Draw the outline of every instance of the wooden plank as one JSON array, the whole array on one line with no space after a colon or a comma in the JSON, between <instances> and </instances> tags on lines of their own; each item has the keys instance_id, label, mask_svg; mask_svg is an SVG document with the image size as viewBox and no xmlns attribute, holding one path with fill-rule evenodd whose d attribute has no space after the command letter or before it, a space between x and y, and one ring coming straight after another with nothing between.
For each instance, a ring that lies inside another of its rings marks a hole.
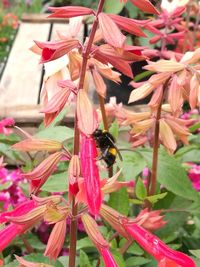
<instances>
[{"instance_id":1,"label":"wooden plank","mask_svg":"<svg viewBox=\"0 0 200 267\"><path fill-rule=\"evenodd\" d=\"M41 71L42 67L39 63L39 57L33 54L29 49L33 44L33 40L39 40L43 41L47 40L49 34L50 24L42 24L21 23L19 30L14 43L10 54L8 60L3 76L0 82L0 107L8 107L22 105L36 105L37 103L41 77Z\"/></svg>"},{"instance_id":2,"label":"wooden plank","mask_svg":"<svg viewBox=\"0 0 200 267\"><path fill-rule=\"evenodd\" d=\"M53 23L53 27L52 31L51 40L58 40L59 38L58 39L58 35L57 33L59 32L63 34L64 35L69 31L69 27L70 27L68 23L64 23L60 24L57 23ZM77 37L81 43L83 43L84 35L84 23Z\"/></svg>"},{"instance_id":3,"label":"wooden plank","mask_svg":"<svg viewBox=\"0 0 200 267\"><path fill-rule=\"evenodd\" d=\"M42 107L39 105L17 105L19 106L15 106L4 108L0 108L0 119L7 117L12 117L15 121L17 126L24 125L35 126L39 124L43 121L44 115L43 113L40 113L40 111ZM71 105L71 111L68 113L66 119L65 117L65 122L69 123L71 125L74 119L74 109L75 109L74 105Z\"/></svg>"},{"instance_id":4,"label":"wooden plank","mask_svg":"<svg viewBox=\"0 0 200 267\"><path fill-rule=\"evenodd\" d=\"M30 14L30 13L28 14L24 13L21 18L21 19L23 22L36 23L64 23L69 21L69 19L65 18L48 18L48 15L50 14ZM86 17L84 18L83 19L83 24L87 19L87 17Z\"/></svg>"},{"instance_id":5,"label":"wooden plank","mask_svg":"<svg viewBox=\"0 0 200 267\"><path fill-rule=\"evenodd\" d=\"M21 20L24 22L35 23L54 23L52 22L58 23L62 23L70 21L68 19L58 18L48 18L48 15L50 14L28 14L24 13L22 16Z\"/></svg>"}]
</instances>

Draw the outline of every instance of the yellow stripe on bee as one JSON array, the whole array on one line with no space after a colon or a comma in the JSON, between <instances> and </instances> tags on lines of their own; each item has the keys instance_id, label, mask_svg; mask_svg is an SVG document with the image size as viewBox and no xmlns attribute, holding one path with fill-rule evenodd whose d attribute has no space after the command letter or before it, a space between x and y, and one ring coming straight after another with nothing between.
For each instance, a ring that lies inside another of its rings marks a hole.
<instances>
[{"instance_id":1,"label":"yellow stripe on bee","mask_svg":"<svg viewBox=\"0 0 200 267\"><path fill-rule=\"evenodd\" d=\"M109 148L109 152L113 155L116 156L117 154L117 150L114 148Z\"/></svg>"}]
</instances>

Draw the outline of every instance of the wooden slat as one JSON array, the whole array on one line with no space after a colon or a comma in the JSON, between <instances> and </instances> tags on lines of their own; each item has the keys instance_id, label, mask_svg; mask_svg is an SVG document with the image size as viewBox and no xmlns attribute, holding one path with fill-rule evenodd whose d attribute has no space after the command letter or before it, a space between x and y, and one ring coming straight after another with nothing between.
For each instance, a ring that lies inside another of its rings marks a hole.
<instances>
[{"instance_id":1,"label":"wooden slat","mask_svg":"<svg viewBox=\"0 0 200 267\"><path fill-rule=\"evenodd\" d=\"M68 19L58 18L48 18L48 15L50 14L28 14L24 13L22 16L21 20L24 22L35 23L63 23L68 21Z\"/></svg>"},{"instance_id":2,"label":"wooden slat","mask_svg":"<svg viewBox=\"0 0 200 267\"><path fill-rule=\"evenodd\" d=\"M44 117L44 113L40 113L41 107L40 105L19 105L17 106L10 107L4 108L0 108L0 119L7 117L12 117L15 121L18 126L22 125L36 126L42 122ZM68 113L66 118L65 121L66 123L71 125L73 123L74 109L75 109L74 105L71 105L71 108L69 113Z\"/></svg>"},{"instance_id":3,"label":"wooden slat","mask_svg":"<svg viewBox=\"0 0 200 267\"><path fill-rule=\"evenodd\" d=\"M41 70L42 66L39 63L39 57L33 54L29 49L33 44L33 40L39 40L43 41L47 40L49 33L50 24L46 24L40 25L41 24L21 23L18 33L12 48L3 76L0 82L0 104L1 110L4 106L5 108L9 107L21 105L36 105L37 103L41 77Z\"/></svg>"},{"instance_id":4,"label":"wooden slat","mask_svg":"<svg viewBox=\"0 0 200 267\"><path fill-rule=\"evenodd\" d=\"M23 22L36 23L62 23L70 21L68 20L70 19L64 18L48 18L48 15L50 14L28 14L24 13L21 18L21 19ZM84 22L88 19L87 18L88 17L83 18L83 22Z\"/></svg>"},{"instance_id":5,"label":"wooden slat","mask_svg":"<svg viewBox=\"0 0 200 267\"><path fill-rule=\"evenodd\" d=\"M65 35L69 29L69 24L67 23L57 24L59 23L53 23L53 27L52 31L51 40L57 40L59 39L57 33L58 32L63 33L61 34ZM84 23L77 37L81 43L83 43L84 33Z\"/></svg>"}]
</instances>

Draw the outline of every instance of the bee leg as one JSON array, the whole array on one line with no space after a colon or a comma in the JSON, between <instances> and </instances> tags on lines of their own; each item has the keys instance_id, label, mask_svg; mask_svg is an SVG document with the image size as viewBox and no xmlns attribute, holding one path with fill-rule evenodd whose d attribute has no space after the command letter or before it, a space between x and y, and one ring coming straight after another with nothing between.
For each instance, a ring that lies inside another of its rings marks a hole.
<instances>
[{"instance_id":1,"label":"bee leg","mask_svg":"<svg viewBox=\"0 0 200 267\"><path fill-rule=\"evenodd\" d=\"M96 160L102 160L103 159L103 155L98 155L100 156L96 157Z\"/></svg>"}]
</instances>

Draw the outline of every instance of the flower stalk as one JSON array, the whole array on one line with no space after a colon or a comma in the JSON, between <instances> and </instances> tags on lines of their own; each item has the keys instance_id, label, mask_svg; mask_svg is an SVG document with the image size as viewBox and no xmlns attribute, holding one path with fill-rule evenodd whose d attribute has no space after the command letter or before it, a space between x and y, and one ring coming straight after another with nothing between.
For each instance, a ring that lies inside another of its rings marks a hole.
<instances>
[{"instance_id":1,"label":"flower stalk","mask_svg":"<svg viewBox=\"0 0 200 267\"><path fill-rule=\"evenodd\" d=\"M149 195L153 195L155 194L157 178L158 159L159 140L160 124L160 120L161 116L162 106L165 94L165 90L168 85L169 79L169 77L165 82L163 86L163 90L162 95L156 114L156 118L154 131L153 150L153 155L152 168L148 193L149 191Z\"/></svg>"},{"instance_id":2,"label":"flower stalk","mask_svg":"<svg viewBox=\"0 0 200 267\"><path fill-rule=\"evenodd\" d=\"M105 0L100 0L97 11L96 16L96 17L93 23L91 32L89 36L87 45L82 55L83 59L81 68L79 84L78 85L78 90L82 89L84 85L85 78L87 67L87 63L89 55L98 25L98 17L97 19L98 14L102 11ZM69 261L69 267L73 267L75 266L76 256L76 252L77 232L77 219L75 219L78 211L78 208L75 202L75 198L73 195L72 204L72 214L74 218L72 221L71 219L70 232L70 240ZM74 155L78 155L79 151L79 131L78 127L77 114L75 114L75 122L74 143Z\"/></svg>"}]
</instances>

